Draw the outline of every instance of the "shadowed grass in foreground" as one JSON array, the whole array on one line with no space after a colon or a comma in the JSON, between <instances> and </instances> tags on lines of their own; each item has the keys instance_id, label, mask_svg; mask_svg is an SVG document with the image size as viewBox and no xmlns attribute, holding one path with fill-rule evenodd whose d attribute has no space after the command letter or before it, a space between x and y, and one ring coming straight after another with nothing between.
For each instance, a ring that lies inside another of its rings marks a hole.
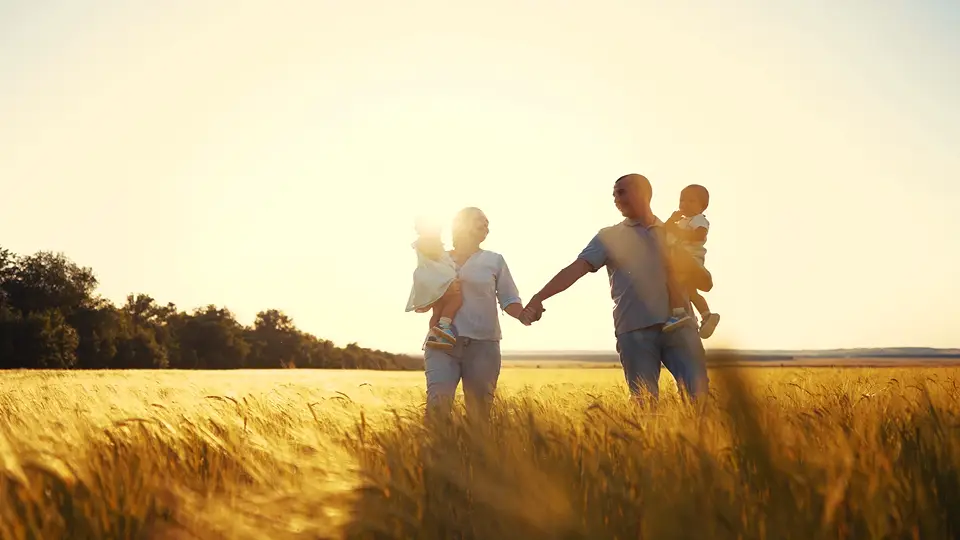
<instances>
[{"instance_id":1,"label":"shadowed grass in foreground","mask_svg":"<svg viewBox=\"0 0 960 540\"><path fill-rule=\"evenodd\" d=\"M713 370L714 391L700 412L668 392L655 410L626 401L621 381L611 378L609 390L594 393L592 386L505 391L489 422L471 422L458 413L424 427L415 392L394 396L390 403L359 416L359 405L347 395L320 401L294 388L243 397L200 395L185 403L158 403L150 393L122 400L120 410L82 412L97 400L65 388L63 379L51 378L34 393L4 390L0 398L0 538L712 538L951 538L960 531L960 370L743 370ZM41 393L59 392L60 409L38 410Z\"/></svg>"}]
</instances>

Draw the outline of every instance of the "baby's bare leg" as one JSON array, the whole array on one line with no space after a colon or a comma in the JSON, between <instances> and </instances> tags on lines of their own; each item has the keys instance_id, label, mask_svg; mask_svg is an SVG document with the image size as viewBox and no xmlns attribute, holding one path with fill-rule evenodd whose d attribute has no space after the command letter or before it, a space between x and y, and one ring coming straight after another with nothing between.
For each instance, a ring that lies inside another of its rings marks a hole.
<instances>
[{"instance_id":1,"label":"baby's bare leg","mask_svg":"<svg viewBox=\"0 0 960 540\"><path fill-rule=\"evenodd\" d=\"M715 313L711 313L710 309L704 297L691 285L688 293L692 302L700 314L701 323L699 332L701 339L706 339L712 336L720 320L720 316Z\"/></svg>"},{"instance_id":2,"label":"baby's bare leg","mask_svg":"<svg viewBox=\"0 0 960 540\"><path fill-rule=\"evenodd\" d=\"M438 325L442 319L446 319L451 322L462 305L462 296L459 281L454 281L440 299L432 305L432 315L430 321L430 326L433 327Z\"/></svg>"},{"instance_id":3,"label":"baby's bare leg","mask_svg":"<svg viewBox=\"0 0 960 540\"><path fill-rule=\"evenodd\" d=\"M692 303L700 314L702 316L710 313L709 307L706 300L695 287L691 286L688 289L688 294Z\"/></svg>"},{"instance_id":4,"label":"baby's bare leg","mask_svg":"<svg viewBox=\"0 0 960 540\"><path fill-rule=\"evenodd\" d=\"M431 328L435 327L438 324L441 317L441 313L443 308L443 301L442 299L432 305L432 312L429 324Z\"/></svg>"},{"instance_id":5,"label":"baby's bare leg","mask_svg":"<svg viewBox=\"0 0 960 540\"><path fill-rule=\"evenodd\" d=\"M459 310L462 306L463 302L462 293L460 287L459 281L454 281L449 287L441 299L442 305L440 309L440 318L446 318L452 321Z\"/></svg>"}]
</instances>

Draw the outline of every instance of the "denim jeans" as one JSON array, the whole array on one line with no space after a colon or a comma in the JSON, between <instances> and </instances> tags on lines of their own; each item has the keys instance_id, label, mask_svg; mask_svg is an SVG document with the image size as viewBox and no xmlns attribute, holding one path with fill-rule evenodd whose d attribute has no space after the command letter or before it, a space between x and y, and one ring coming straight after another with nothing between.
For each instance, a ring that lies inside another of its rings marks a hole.
<instances>
[{"instance_id":1,"label":"denim jeans","mask_svg":"<svg viewBox=\"0 0 960 540\"><path fill-rule=\"evenodd\" d=\"M475 340L461 336L452 350L425 349L425 372L427 387L427 401L428 411L435 410L449 411L458 385L462 378L464 395L468 414L473 415L478 413L487 416L496 389L501 367L500 342Z\"/></svg>"},{"instance_id":2,"label":"denim jeans","mask_svg":"<svg viewBox=\"0 0 960 540\"><path fill-rule=\"evenodd\" d=\"M707 395L709 382L707 376L705 360L705 352L696 329L688 323L670 332L662 332L660 325L636 330L617 335L617 350L627 383L632 394L639 397L641 388L649 392L655 400L658 396L658 386L661 362L674 377L682 393L694 398L699 398Z\"/></svg>"}]
</instances>

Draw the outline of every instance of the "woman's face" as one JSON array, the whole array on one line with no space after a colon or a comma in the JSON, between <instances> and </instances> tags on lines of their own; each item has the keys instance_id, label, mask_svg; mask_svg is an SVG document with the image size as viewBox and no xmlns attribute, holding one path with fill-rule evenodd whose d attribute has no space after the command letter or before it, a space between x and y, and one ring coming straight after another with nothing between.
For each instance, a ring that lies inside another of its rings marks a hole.
<instances>
[{"instance_id":1,"label":"woman's face","mask_svg":"<svg viewBox=\"0 0 960 540\"><path fill-rule=\"evenodd\" d=\"M461 222L458 232L458 236L464 240L478 244L482 243L486 238L489 232L489 221L483 212L477 209L474 209L464 216Z\"/></svg>"}]
</instances>

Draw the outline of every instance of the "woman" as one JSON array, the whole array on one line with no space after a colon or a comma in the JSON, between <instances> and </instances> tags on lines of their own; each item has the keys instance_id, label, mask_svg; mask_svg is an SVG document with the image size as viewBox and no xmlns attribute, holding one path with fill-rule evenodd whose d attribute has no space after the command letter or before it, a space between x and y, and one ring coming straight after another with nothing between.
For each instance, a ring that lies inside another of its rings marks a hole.
<instances>
[{"instance_id":1,"label":"woman","mask_svg":"<svg viewBox=\"0 0 960 540\"><path fill-rule=\"evenodd\" d=\"M468 414L480 413L486 417L496 388L501 366L500 340L501 336L497 307L519 321L523 310L519 293L505 261L500 254L482 249L480 245L488 235L488 220L480 209L469 207L460 211L455 217L452 229L453 248L449 253L456 267L462 296L462 304L453 321L458 336L453 349L424 348L428 408L449 410L458 385L462 378Z\"/></svg>"}]
</instances>

